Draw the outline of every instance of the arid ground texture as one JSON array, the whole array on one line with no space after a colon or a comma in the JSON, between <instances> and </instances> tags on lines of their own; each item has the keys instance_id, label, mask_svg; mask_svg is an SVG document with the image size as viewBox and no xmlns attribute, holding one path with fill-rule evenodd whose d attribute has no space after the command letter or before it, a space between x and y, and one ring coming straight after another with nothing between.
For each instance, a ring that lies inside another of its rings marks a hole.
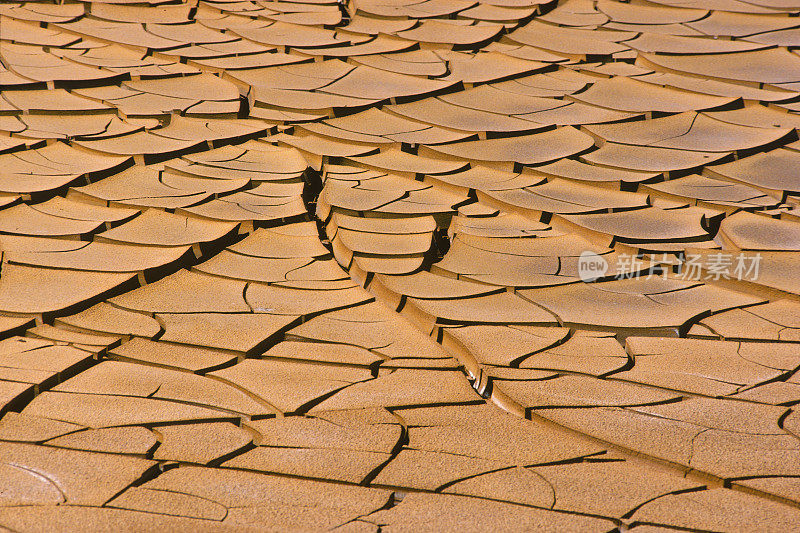
<instances>
[{"instance_id":1,"label":"arid ground texture","mask_svg":"<svg viewBox=\"0 0 800 533\"><path fill-rule=\"evenodd\" d=\"M339 533L442 532L793 532L800 526L800 276L800 0L65 0L0 4L0 532L334 531Z\"/></svg>"}]
</instances>

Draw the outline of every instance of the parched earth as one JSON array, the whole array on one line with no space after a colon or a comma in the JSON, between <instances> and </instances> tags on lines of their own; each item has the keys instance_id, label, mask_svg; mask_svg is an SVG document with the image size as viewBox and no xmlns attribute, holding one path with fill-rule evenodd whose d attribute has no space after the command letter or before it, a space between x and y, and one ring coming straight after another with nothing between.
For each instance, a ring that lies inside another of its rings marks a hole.
<instances>
[{"instance_id":1,"label":"parched earth","mask_svg":"<svg viewBox=\"0 0 800 533\"><path fill-rule=\"evenodd\" d=\"M632 531L797 531L800 523L800 346L800 3L796 0L441 0L271 1L71 0L0 4L0 531Z\"/></svg>"}]
</instances>

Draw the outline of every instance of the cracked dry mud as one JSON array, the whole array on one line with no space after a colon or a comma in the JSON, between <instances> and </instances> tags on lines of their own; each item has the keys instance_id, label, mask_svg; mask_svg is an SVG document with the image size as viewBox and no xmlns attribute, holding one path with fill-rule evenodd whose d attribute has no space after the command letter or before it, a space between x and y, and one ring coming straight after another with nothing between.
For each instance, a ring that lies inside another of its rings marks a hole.
<instances>
[{"instance_id":1,"label":"cracked dry mud","mask_svg":"<svg viewBox=\"0 0 800 533\"><path fill-rule=\"evenodd\" d=\"M65 0L0 3L0 531L633 531L792 531L800 529L800 231L800 5L797 0L326 0ZM757 271L721 272L735 260L757 258ZM585 277L585 253L607 267L599 276Z\"/></svg>"}]
</instances>

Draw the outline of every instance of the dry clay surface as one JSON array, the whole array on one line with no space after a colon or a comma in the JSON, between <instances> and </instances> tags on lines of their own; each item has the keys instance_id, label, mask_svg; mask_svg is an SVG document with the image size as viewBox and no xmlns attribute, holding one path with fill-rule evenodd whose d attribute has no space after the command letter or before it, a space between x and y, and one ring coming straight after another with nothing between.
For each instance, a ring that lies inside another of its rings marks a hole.
<instances>
[{"instance_id":1,"label":"dry clay surface","mask_svg":"<svg viewBox=\"0 0 800 533\"><path fill-rule=\"evenodd\" d=\"M800 527L800 274L800 3L796 0L322 0L66 0L0 3L0 531L632 531L797 531Z\"/></svg>"}]
</instances>

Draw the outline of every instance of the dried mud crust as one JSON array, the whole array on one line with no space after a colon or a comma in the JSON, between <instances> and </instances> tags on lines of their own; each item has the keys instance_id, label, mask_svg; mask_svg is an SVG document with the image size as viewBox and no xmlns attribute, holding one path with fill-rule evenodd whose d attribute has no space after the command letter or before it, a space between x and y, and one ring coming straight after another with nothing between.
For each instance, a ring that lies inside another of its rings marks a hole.
<instances>
[{"instance_id":1,"label":"dried mud crust","mask_svg":"<svg viewBox=\"0 0 800 533\"><path fill-rule=\"evenodd\" d=\"M800 310L800 56L800 3L789 1L444 0L280 1L68 0L0 4L0 530L16 531L252 530L257 531L789 531L800 527Z\"/></svg>"}]
</instances>

